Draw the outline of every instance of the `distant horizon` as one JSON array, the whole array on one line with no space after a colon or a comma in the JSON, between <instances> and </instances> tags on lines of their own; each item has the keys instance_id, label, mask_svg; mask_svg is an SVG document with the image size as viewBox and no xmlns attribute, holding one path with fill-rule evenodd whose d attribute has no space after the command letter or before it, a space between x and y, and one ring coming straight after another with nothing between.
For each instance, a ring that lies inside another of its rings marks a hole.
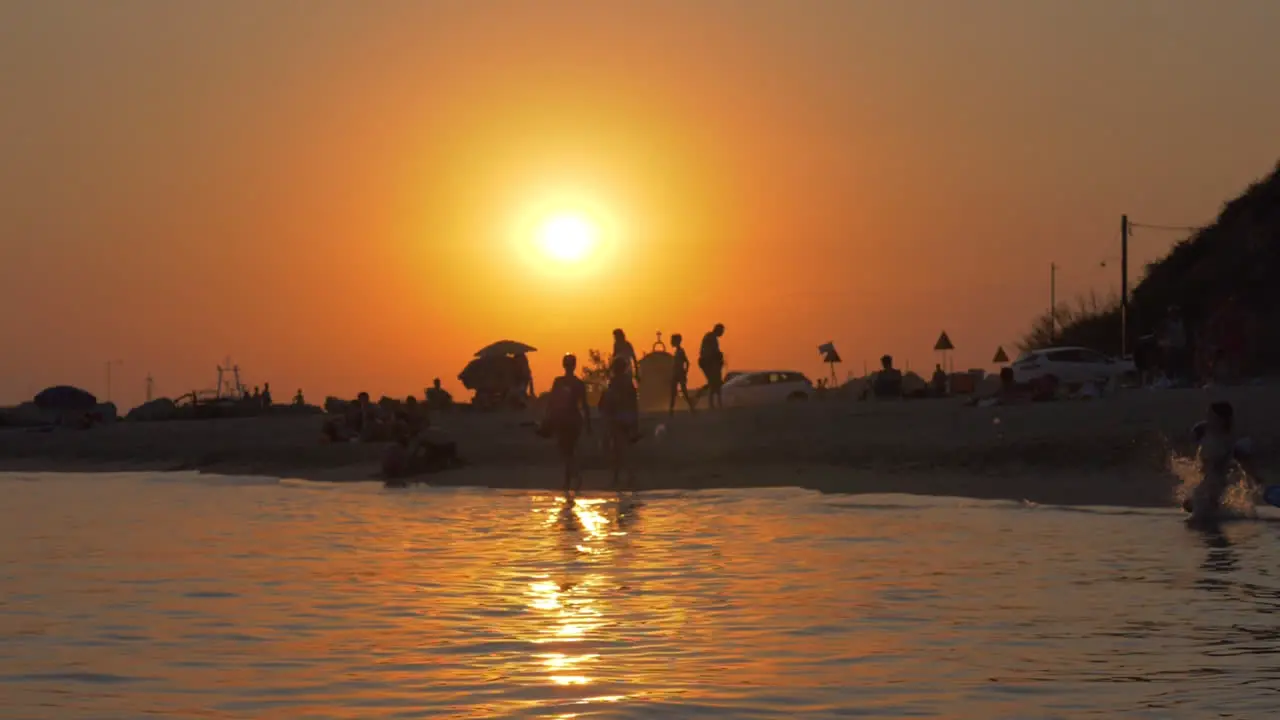
<instances>
[{"instance_id":1,"label":"distant horizon","mask_svg":"<svg viewBox=\"0 0 1280 720\"><path fill-rule=\"evenodd\" d=\"M444 4L410 0L242 5L207 0L98 3L52 0L0 5L0 74L11 107L0 118L0 299L8 308L0 328L10 347L0 379L0 405L16 405L50 384L76 384L105 399L105 363L113 359L112 398L123 409L142 402L149 373L159 397L208 388L228 353L252 386L270 382L280 403L301 387L307 397L418 394L437 376L459 398L458 373L478 347L505 336L534 344L534 378L550 380L564 351L608 350L610 329L622 326L639 350L675 330L694 340L718 321L728 325L724 348L730 367L787 367L825 378L817 346L833 340L854 376L885 352L915 369L934 367L933 341L945 329L956 344L955 369L988 367L998 345L1009 353L1049 303L1049 264L1057 264L1057 299L1118 293L1119 217L1147 224L1201 227L1280 159L1280 97L1264 91L1280 61L1280 4L1257 0L1212 5L1194 0L1087 0L918 2L725 0ZM1181 236L1138 229L1130 245L1130 285Z\"/></svg>"}]
</instances>

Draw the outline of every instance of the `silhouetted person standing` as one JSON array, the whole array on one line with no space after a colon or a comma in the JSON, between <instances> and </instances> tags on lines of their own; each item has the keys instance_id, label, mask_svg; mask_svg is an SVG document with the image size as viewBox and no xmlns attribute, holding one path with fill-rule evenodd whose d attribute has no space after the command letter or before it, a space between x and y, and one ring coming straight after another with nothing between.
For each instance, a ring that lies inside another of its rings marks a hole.
<instances>
[{"instance_id":1,"label":"silhouetted person standing","mask_svg":"<svg viewBox=\"0 0 1280 720\"><path fill-rule=\"evenodd\" d=\"M709 401L709 407L722 407L721 388L723 383L724 357L718 340L724 335L725 329L724 325L718 323L711 331L705 334L701 344L698 363L706 378L707 382Z\"/></svg>"},{"instance_id":2,"label":"silhouetted person standing","mask_svg":"<svg viewBox=\"0 0 1280 720\"><path fill-rule=\"evenodd\" d=\"M527 353L517 353L514 357L514 364L516 376L516 387L519 397L526 398L530 398L535 397L532 373Z\"/></svg>"},{"instance_id":3,"label":"silhouetted person standing","mask_svg":"<svg viewBox=\"0 0 1280 720\"><path fill-rule=\"evenodd\" d=\"M676 333L671 336L671 340L674 350L669 409L669 415L673 416L678 395L682 393L689 406L690 412L695 412L695 403L688 391L688 374L690 367L690 362L682 343L682 334Z\"/></svg>"},{"instance_id":4,"label":"silhouetted person standing","mask_svg":"<svg viewBox=\"0 0 1280 720\"><path fill-rule=\"evenodd\" d=\"M261 404L263 408L270 408L272 404L272 398L269 383L264 383L261 398Z\"/></svg>"},{"instance_id":5,"label":"silhouetted person standing","mask_svg":"<svg viewBox=\"0 0 1280 720\"><path fill-rule=\"evenodd\" d=\"M931 380L931 386L932 393L936 396L941 397L947 395L948 377L941 364L937 364Z\"/></svg>"},{"instance_id":6,"label":"silhouetted person standing","mask_svg":"<svg viewBox=\"0 0 1280 720\"><path fill-rule=\"evenodd\" d=\"M875 376L873 387L875 397L880 398L902 397L903 376L899 370L893 367L893 359L890 355L886 355L881 358L882 368Z\"/></svg>"},{"instance_id":7,"label":"silhouetted person standing","mask_svg":"<svg viewBox=\"0 0 1280 720\"><path fill-rule=\"evenodd\" d=\"M638 359L634 348L621 329L613 329L613 335L614 341L612 355L610 361L610 368L618 359L625 359L628 363L631 372L638 382L639 378L638 367Z\"/></svg>"},{"instance_id":8,"label":"silhouetted person standing","mask_svg":"<svg viewBox=\"0 0 1280 720\"><path fill-rule=\"evenodd\" d=\"M452 398L450 393L442 388L441 380L438 378L434 378L432 387L425 390L425 397L429 408L433 410L441 411L449 409L452 404Z\"/></svg>"}]
</instances>

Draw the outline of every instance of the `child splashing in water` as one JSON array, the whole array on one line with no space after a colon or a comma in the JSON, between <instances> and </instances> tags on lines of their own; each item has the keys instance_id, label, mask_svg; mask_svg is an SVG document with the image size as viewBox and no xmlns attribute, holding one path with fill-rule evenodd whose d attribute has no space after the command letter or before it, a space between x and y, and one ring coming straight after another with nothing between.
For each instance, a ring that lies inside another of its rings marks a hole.
<instances>
[{"instance_id":1,"label":"child splashing in water","mask_svg":"<svg viewBox=\"0 0 1280 720\"><path fill-rule=\"evenodd\" d=\"M1215 402L1210 405L1207 419L1197 424L1193 430L1198 446L1197 458L1202 479L1183 504L1184 509L1191 513L1187 524L1203 527L1211 525L1221 517L1220 513L1223 500L1230 485L1230 476L1233 464L1237 465L1254 484L1262 485L1261 480L1250 460L1250 446L1247 438L1241 438L1237 435L1232 404L1226 402Z\"/></svg>"}]
</instances>

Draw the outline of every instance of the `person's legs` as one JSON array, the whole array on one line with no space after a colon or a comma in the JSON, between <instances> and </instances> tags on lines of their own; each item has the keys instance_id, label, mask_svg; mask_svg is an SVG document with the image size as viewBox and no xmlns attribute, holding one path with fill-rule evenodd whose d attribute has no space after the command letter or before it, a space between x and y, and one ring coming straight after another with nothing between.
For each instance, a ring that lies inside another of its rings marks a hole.
<instances>
[{"instance_id":1,"label":"person's legs","mask_svg":"<svg viewBox=\"0 0 1280 720\"><path fill-rule=\"evenodd\" d=\"M578 427L560 427L557 432L557 441L564 470L564 492L567 497L571 491L576 491L572 484L576 476L578 489L581 485L581 476L577 468L576 450L579 434Z\"/></svg>"},{"instance_id":2,"label":"person's legs","mask_svg":"<svg viewBox=\"0 0 1280 720\"><path fill-rule=\"evenodd\" d=\"M626 447L631 440L626 436L627 430L625 425L615 421L610 423L610 456L612 468L612 488L616 490L620 489L620 476Z\"/></svg>"},{"instance_id":3,"label":"person's legs","mask_svg":"<svg viewBox=\"0 0 1280 720\"><path fill-rule=\"evenodd\" d=\"M635 469L630 462L631 458L629 454L630 450L629 448L625 451L627 454L622 456L620 464L625 473L627 489L631 492L637 491ZM639 424L637 418L629 427L627 432L630 438L639 438Z\"/></svg>"},{"instance_id":4,"label":"person's legs","mask_svg":"<svg viewBox=\"0 0 1280 720\"><path fill-rule=\"evenodd\" d=\"M696 404L694 399L689 392L687 379L682 379L679 383L679 388L685 400L689 407L690 413L696 412Z\"/></svg>"}]
</instances>

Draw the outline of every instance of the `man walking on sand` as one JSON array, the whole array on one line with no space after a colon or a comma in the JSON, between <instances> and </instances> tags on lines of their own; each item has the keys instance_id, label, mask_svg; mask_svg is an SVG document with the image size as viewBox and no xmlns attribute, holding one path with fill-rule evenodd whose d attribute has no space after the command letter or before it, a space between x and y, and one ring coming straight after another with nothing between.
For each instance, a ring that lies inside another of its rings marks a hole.
<instances>
[{"instance_id":1,"label":"man walking on sand","mask_svg":"<svg viewBox=\"0 0 1280 720\"><path fill-rule=\"evenodd\" d=\"M725 329L723 324L718 323L712 330L704 335L700 348L698 364L706 377L709 401L708 407L722 407L721 389L723 382L724 356L720 348L719 339L724 335Z\"/></svg>"}]
</instances>

